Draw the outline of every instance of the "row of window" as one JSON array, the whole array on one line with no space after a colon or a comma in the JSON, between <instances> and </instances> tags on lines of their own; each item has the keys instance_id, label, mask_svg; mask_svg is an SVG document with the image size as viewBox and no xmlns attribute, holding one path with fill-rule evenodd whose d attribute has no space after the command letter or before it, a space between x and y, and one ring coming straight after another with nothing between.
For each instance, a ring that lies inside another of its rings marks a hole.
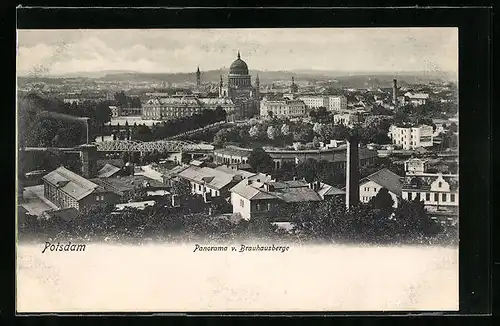
<instances>
[{"instance_id":1,"label":"row of window","mask_svg":"<svg viewBox=\"0 0 500 326\"><path fill-rule=\"evenodd\" d=\"M448 202L448 200L453 203L456 199L456 195L454 194L441 193L441 202ZM432 197L434 202L439 202L440 198L439 193L432 193L434 194L429 193L425 193L425 201L431 201ZM421 194L417 192L417 193L408 192L407 200L420 199Z\"/></svg>"}]
</instances>

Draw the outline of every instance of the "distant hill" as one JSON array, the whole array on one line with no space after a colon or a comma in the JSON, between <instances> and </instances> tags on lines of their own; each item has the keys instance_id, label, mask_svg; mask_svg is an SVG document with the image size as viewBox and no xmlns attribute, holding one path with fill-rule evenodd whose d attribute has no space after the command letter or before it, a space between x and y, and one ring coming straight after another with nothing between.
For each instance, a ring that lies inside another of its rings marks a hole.
<instances>
[{"instance_id":1,"label":"distant hill","mask_svg":"<svg viewBox=\"0 0 500 326\"><path fill-rule=\"evenodd\" d=\"M435 72L431 73L425 72L399 72L395 73L387 72L364 72L348 73L340 71L303 70L285 71L273 71L251 70L249 72L252 76L252 82L258 74L261 84L267 84L279 80L291 80L292 76L297 81L330 81L337 84L341 87L363 88L372 86L385 87L390 87L394 78L398 79L399 85L410 84L424 84L434 81L449 81L456 82L456 78L453 74L445 72ZM19 76L19 79L25 82L34 81L39 81L50 82L50 80L58 79L79 78L121 82L157 82L180 83L189 81L196 82L196 76L195 72L189 73L148 73L129 71L104 71L102 72L90 72L74 74L67 74L59 76L32 77L24 76ZM225 83L228 72L227 68L217 70L203 71L201 77L203 82L210 82L217 83L222 75Z\"/></svg>"}]
</instances>

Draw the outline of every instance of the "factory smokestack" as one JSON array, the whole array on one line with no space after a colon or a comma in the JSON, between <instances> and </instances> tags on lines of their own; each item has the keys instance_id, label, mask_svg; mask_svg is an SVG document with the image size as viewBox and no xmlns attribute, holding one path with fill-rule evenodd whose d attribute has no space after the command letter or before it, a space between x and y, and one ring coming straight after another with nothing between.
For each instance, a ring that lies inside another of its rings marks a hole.
<instances>
[{"instance_id":1,"label":"factory smokestack","mask_svg":"<svg viewBox=\"0 0 500 326\"><path fill-rule=\"evenodd\" d=\"M351 136L347 142L347 158L346 181L346 207L348 208L358 204L359 200L359 139L355 136Z\"/></svg>"},{"instance_id":2,"label":"factory smokestack","mask_svg":"<svg viewBox=\"0 0 500 326\"><path fill-rule=\"evenodd\" d=\"M397 79L393 79L393 103L396 108L397 106Z\"/></svg>"}]
</instances>

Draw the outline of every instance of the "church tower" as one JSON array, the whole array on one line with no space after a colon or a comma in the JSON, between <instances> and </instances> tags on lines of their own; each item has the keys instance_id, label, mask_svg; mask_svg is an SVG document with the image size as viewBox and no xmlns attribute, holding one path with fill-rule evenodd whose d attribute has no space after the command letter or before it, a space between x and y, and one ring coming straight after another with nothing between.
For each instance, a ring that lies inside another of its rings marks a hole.
<instances>
[{"instance_id":1,"label":"church tower","mask_svg":"<svg viewBox=\"0 0 500 326\"><path fill-rule=\"evenodd\" d=\"M196 86L199 87L200 87L201 83L201 73L199 67L200 66L198 66L196 74Z\"/></svg>"},{"instance_id":2,"label":"church tower","mask_svg":"<svg viewBox=\"0 0 500 326\"><path fill-rule=\"evenodd\" d=\"M292 83L290 89L290 93L292 93L292 94L297 92L298 90L298 88L294 81L294 77L292 75Z\"/></svg>"}]
</instances>

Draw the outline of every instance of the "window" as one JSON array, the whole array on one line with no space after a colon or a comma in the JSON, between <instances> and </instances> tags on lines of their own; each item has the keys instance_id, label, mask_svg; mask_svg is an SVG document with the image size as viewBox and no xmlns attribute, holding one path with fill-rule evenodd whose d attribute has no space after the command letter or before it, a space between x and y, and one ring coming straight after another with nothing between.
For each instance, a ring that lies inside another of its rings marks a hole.
<instances>
[{"instance_id":1,"label":"window","mask_svg":"<svg viewBox=\"0 0 500 326\"><path fill-rule=\"evenodd\" d=\"M435 193L434 196L434 201L438 202L439 201L439 197L437 193Z\"/></svg>"},{"instance_id":2,"label":"window","mask_svg":"<svg viewBox=\"0 0 500 326\"><path fill-rule=\"evenodd\" d=\"M455 202L455 194L450 194L450 200L451 202Z\"/></svg>"},{"instance_id":3,"label":"window","mask_svg":"<svg viewBox=\"0 0 500 326\"><path fill-rule=\"evenodd\" d=\"M272 207L270 202L268 202L267 205L267 210L270 211L271 211L271 209Z\"/></svg>"},{"instance_id":4,"label":"window","mask_svg":"<svg viewBox=\"0 0 500 326\"><path fill-rule=\"evenodd\" d=\"M377 190L377 188L376 187L373 188L374 190L375 193Z\"/></svg>"},{"instance_id":5,"label":"window","mask_svg":"<svg viewBox=\"0 0 500 326\"><path fill-rule=\"evenodd\" d=\"M412 194L410 191L408 194L408 200L411 200L412 198Z\"/></svg>"},{"instance_id":6,"label":"window","mask_svg":"<svg viewBox=\"0 0 500 326\"><path fill-rule=\"evenodd\" d=\"M430 201L430 193L426 193L425 201L426 199L426 201Z\"/></svg>"},{"instance_id":7,"label":"window","mask_svg":"<svg viewBox=\"0 0 500 326\"><path fill-rule=\"evenodd\" d=\"M261 210L261 205L262 204L258 203L256 205L256 210L259 211Z\"/></svg>"},{"instance_id":8,"label":"window","mask_svg":"<svg viewBox=\"0 0 500 326\"><path fill-rule=\"evenodd\" d=\"M244 202L241 198L240 201L240 207L244 207Z\"/></svg>"},{"instance_id":9,"label":"window","mask_svg":"<svg viewBox=\"0 0 500 326\"><path fill-rule=\"evenodd\" d=\"M446 202L447 198L447 194L445 193L443 193L442 196L442 201L445 202Z\"/></svg>"},{"instance_id":10,"label":"window","mask_svg":"<svg viewBox=\"0 0 500 326\"><path fill-rule=\"evenodd\" d=\"M439 188L443 187L442 186L442 182L439 182L438 185Z\"/></svg>"}]
</instances>

